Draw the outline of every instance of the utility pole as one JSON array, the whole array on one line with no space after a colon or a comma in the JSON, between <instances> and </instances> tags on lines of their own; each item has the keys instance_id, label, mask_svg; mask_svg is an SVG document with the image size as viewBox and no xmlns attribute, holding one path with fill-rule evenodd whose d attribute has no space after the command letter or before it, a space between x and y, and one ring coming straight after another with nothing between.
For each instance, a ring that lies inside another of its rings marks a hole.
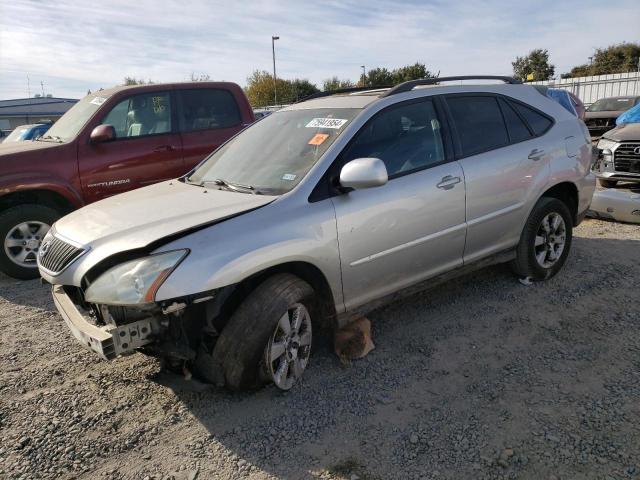
<instances>
[{"instance_id":1,"label":"utility pole","mask_svg":"<svg viewBox=\"0 0 640 480\"><path fill-rule=\"evenodd\" d=\"M39 82L41 83L41 88L42 96L44 99L45 95L44 90L44 85L43 81Z\"/></svg>"},{"instance_id":2,"label":"utility pole","mask_svg":"<svg viewBox=\"0 0 640 480\"><path fill-rule=\"evenodd\" d=\"M363 69L362 78L362 85L363 87L366 86L366 72L365 65L361 65L362 71Z\"/></svg>"},{"instance_id":3,"label":"utility pole","mask_svg":"<svg viewBox=\"0 0 640 480\"><path fill-rule=\"evenodd\" d=\"M273 73L274 95L274 106L277 105L277 93L276 74L275 53L275 40L279 40L279 36L272 36L272 47L273 69Z\"/></svg>"}]
</instances>

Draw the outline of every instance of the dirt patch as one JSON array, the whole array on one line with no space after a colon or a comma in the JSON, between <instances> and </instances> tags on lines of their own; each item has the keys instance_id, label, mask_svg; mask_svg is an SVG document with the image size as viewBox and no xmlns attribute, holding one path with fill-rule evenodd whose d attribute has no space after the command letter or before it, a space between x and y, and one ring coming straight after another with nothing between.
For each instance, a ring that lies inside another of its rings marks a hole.
<instances>
[{"instance_id":1,"label":"dirt patch","mask_svg":"<svg viewBox=\"0 0 640 480\"><path fill-rule=\"evenodd\" d=\"M371 313L376 349L347 369L341 367L329 340L317 344L303 383L285 395L270 387L251 394L233 394L161 371L159 363L138 353L109 363L101 361L75 343L54 308L47 288L37 283L0 278L0 478L162 479L171 472L197 470L199 479L335 478L360 479L522 478L529 479L640 478L640 306L640 230L638 226L587 220L576 230L573 249L564 270L553 280L524 287L502 265L465 277Z\"/></svg>"}]
</instances>

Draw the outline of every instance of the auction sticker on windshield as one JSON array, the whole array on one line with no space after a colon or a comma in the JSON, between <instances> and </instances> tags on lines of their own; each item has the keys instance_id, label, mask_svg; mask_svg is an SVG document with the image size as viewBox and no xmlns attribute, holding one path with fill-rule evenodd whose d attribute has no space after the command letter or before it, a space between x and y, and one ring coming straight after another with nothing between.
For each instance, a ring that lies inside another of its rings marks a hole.
<instances>
[{"instance_id":1,"label":"auction sticker on windshield","mask_svg":"<svg viewBox=\"0 0 640 480\"><path fill-rule=\"evenodd\" d=\"M321 128L340 129L343 125L347 123L348 120L344 119L330 118L313 118L306 126L306 128Z\"/></svg>"},{"instance_id":2,"label":"auction sticker on windshield","mask_svg":"<svg viewBox=\"0 0 640 480\"><path fill-rule=\"evenodd\" d=\"M317 146L322 144L329 136L329 134L319 133L318 132L308 143L309 145L313 145Z\"/></svg>"}]
</instances>

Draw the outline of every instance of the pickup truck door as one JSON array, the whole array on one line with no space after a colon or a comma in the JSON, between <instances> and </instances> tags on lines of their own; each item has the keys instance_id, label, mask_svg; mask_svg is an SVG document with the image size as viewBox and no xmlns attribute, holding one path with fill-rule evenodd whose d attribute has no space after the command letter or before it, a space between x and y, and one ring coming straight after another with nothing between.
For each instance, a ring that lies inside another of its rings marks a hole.
<instances>
[{"instance_id":1,"label":"pickup truck door","mask_svg":"<svg viewBox=\"0 0 640 480\"><path fill-rule=\"evenodd\" d=\"M239 107L233 94L228 90L221 88L192 88L176 90L178 105L180 131L183 145L183 152L185 164L187 171L191 169L230 138L247 126L243 121Z\"/></svg>"},{"instance_id":2,"label":"pickup truck door","mask_svg":"<svg viewBox=\"0 0 640 480\"><path fill-rule=\"evenodd\" d=\"M465 188L463 172L459 164L446 155L438 116L432 99L420 99L392 106L378 113L357 134L341 156L339 166L355 158L370 157L380 158L385 164L389 178L388 183L379 187L352 191L332 198L335 210L342 271L345 306L348 310L450 269L461 265L465 239Z\"/></svg>"},{"instance_id":3,"label":"pickup truck door","mask_svg":"<svg viewBox=\"0 0 640 480\"><path fill-rule=\"evenodd\" d=\"M79 143L79 166L81 183L85 199L88 203L120 193L183 175L187 170L183 161L181 139L174 126L173 104L171 91L138 94L127 97L120 101L108 111L100 123L112 125L116 132L116 138L112 141L96 144L89 141Z\"/></svg>"}]
</instances>

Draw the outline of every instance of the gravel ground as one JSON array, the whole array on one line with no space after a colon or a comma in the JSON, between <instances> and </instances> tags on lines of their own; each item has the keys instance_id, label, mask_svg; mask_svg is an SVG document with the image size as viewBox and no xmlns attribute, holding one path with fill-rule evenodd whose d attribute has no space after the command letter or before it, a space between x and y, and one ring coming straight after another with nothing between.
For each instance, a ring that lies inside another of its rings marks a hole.
<instances>
[{"instance_id":1,"label":"gravel ground","mask_svg":"<svg viewBox=\"0 0 640 480\"><path fill-rule=\"evenodd\" d=\"M36 281L20 282L0 276L0 478L164 479L169 478L230 479L240 478L453 479L617 479L640 478L640 310L637 296L640 289L640 226L586 220L575 232L573 250L563 271L553 280L524 287L500 265L382 308L371 315L377 348L367 357L343 369L327 342L317 345L303 383L285 395L270 387L251 394L233 394L162 371L157 361L137 353L110 363L101 361L75 343L53 306L48 290Z\"/></svg>"}]
</instances>

